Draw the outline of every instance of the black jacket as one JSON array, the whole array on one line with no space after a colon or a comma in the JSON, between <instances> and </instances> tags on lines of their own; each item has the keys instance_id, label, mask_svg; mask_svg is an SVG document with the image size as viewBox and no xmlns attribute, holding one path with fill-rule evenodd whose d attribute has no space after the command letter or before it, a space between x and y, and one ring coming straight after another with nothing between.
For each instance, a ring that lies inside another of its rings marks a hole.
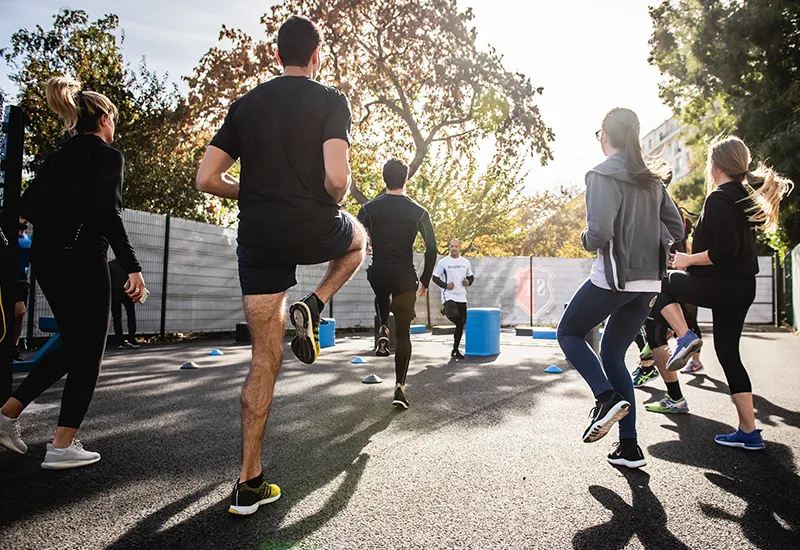
<instances>
[{"instance_id":1,"label":"black jacket","mask_svg":"<svg viewBox=\"0 0 800 550\"><path fill-rule=\"evenodd\" d=\"M121 152L111 147L96 135L79 134L74 136L58 151L48 157L22 197L19 208L20 215L34 224L36 237L32 249L32 261L44 257L55 257L56 253L66 250L74 250L82 254L100 253L106 256L109 243L127 273L141 272L141 268L130 242L121 217L124 158Z\"/></svg>"},{"instance_id":2,"label":"black jacket","mask_svg":"<svg viewBox=\"0 0 800 550\"><path fill-rule=\"evenodd\" d=\"M701 253L707 250L713 265L707 266L691 266L688 271L693 275L701 276L746 277L753 276L759 272L754 224L749 221L746 211L752 204L749 193L740 182L729 182L719 186L710 193L706 199L701 216L695 229L692 250L693 254Z\"/></svg>"}]
</instances>

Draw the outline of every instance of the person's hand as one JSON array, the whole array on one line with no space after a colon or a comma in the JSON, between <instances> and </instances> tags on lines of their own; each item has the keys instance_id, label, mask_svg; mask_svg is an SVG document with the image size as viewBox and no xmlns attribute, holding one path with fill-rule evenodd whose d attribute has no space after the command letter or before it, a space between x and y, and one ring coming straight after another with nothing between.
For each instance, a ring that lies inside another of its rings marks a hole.
<instances>
[{"instance_id":1,"label":"person's hand","mask_svg":"<svg viewBox=\"0 0 800 550\"><path fill-rule=\"evenodd\" d=\"M139 301L145 288L145 284L141 272L137 272L128 274L128 280L125 291L128 296L135 302Z\"/></svg>"},{"instance_id":2,"label":"person's hand","mask_svg":"<svg viewBox=\"0 0 800 550\"><path fill-rule=\"evenodd\" d=\"M469 280L465 278L462 281L463 286L467 287L471 285L470 284Z\"/></svg>"},{"instance_id":3,"label":"person's hand","mask_svg":"<svg viewBox=\"0 0 800 550\"><path fill-rule=\"evenodd\" d=\"M427 288L421 284L419 289L418 294L420 297L424 297L427 296L428 290L428 288Z\"/></svg>"},{"instance_id":4,"label":"person's hand","mask_svg":"<svg viewBox=\"0 0 800 550\"><path fill-rule=\"evenodd\" d=\"M669 266L673 269L680 270L684 270L692 265L691 260L691 256L680 252L678 252L670 255L670 261Z\"/></svg>"},{"instance_id":5,"label":"person's hand","mask_svg":"<svg viewBox=\"0 0 800 550\"><path fill-rule=\"evenodd\" d=\"M453 284L455 283L451 282L447 284L447 290L453 290L455 285Z\"/></svg>"}]
</instances>

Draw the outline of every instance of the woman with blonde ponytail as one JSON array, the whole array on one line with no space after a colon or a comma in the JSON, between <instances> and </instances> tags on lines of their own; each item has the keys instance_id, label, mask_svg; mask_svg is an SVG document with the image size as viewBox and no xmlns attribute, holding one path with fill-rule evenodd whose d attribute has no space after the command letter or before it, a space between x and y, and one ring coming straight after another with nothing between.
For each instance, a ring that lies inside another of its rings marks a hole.
<instances>
[{"instance_id":1,"label":"woman with blonde ponytail","mask_svg":"<svg viewBox=\"0 0 800 550\"><path fill-rule=\"evenodd\" d=\"M751 383L740 356L739 345L746 316L756 294L756 275L759 270L756 248L755 230L774 231L777 226L780 200L793 189L793 183L762 163L751 172L751 152L739 137L729 137L713 143L708 153L707 172L710 189L695 231L691 254L677 253L672 256L670 266L674 269L665 281L656 307L677 333L678 345L667 365L668 370L679 370L693 352L700 348L701 342L687 325L678 302L682 300L712 310L715 350L728 382L729 389L738 413L738 428L734 433L717 435L714 440L721 445L755 450L764 449L765 443L755 425Z\"/></svg>"},{"instance_id":2,"label":"woman with blonde ponytail","mask_svg":"<svg viewBox=\"0 0 800 550\"><path fill-rule=\"evenodd\" d=\"M665 166L646 162L639 144L640 125L637 115L632 110L617 108L608 112L596 136L607 159L586 174L586 198L587 228L581 235L584 249L598 254L590 276L573 296L559 324L557 334L559 343L569 361L584 378L591 389L596 401L589 426L583 434L583 442L595 442L604 436L619 421L619 443L607 459L611 464L633 468L643 467L647 463L637 440L633 383L625 365L625 354L641 328L661 288L661 278L665 275L669 246L683 237L683 221L663 183L670 172ZM587 344L586 335L607 318L599 359Z\"/></svg>"},{"instance_id":3,"label":"woman with blonde ponytail","mask_svg":"<svg viewBox=\"0 0 800 550\"><path fill-rule=\"evenodd\" d=\"M29 404L66 374L59 420L52 443L48 444L42 468L65 469L88 465L100 460L99 453L87 451L75 437L91 402L101 367L108 332L111 289L106 257L109 244L129 275L127 293L137 302L146 294L140 267L121 218L124 159L120 152L110 146L114 138L117 109L107 97L96 92L82 91L79 83L65 77L53 77L46 84L45 92L50 109L60 118L71 137L63 147L47 159L21 199L20 214L34 224L36 236L31 251L31 261L38 282L56 318L63 346L48 356L30 373L0 410L0 444L23 455L28 449L20 436L18 417Z\"/></svg>"}]
</instances>

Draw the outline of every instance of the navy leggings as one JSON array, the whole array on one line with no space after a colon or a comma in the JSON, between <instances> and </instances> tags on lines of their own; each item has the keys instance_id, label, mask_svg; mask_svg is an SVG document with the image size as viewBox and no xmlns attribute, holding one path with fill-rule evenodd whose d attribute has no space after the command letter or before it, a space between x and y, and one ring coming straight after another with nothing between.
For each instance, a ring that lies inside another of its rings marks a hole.
<instances>
[{"instance_id":1,"label":"navy leggings","mask_svg":"<svg viewBox=\"0 0 800 550\"><path fill-rule=\"evenodd\" d=\"M636 438L635 417L635 395L631 377L625 365L625 355L643 324L652 306L656 292L615 292L597 287L588 279L573 296L559 324L557 333L559 344L570 362L588 383L595 397L609 390L617 391L631 404L630 413L619 422L620 438ZM601 342L600 359L584 339L591 330L609 316Z\"/></svg>"}]
</instances>

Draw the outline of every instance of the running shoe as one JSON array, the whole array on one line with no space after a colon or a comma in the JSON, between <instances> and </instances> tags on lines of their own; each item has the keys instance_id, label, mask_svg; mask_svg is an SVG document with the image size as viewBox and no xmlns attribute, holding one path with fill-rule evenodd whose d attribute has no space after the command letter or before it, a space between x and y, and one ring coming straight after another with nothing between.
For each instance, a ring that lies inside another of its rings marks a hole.
<instances>
[{"instance_id":1,"label":"running shoe","mask_svg":"<svg viewBox=\"0 0 800 550\"><path fill-rule=\"evenodd\" d=\"M81 442L74 438L69 447L62 449L57 449L50 443L47 444L47 450L44 461L41 466L43 469L58 470L75 468L90 465L98 462L102 456L98 453L85 450Z\"/></svg>"},{"instance_id":2,"label":"running shoe","mask_svg":"<svg viewBox=\"0 0 800 550\"><path fill-rule=\"evenodd\" d=\"M678 343L676 348L666 366L667 370L672 371L677 371L684 367L687 362L693 354L702 348L703 342L693 331L689 330L684 337L678 339Z\"/></svg>"},{"instance_id":3,"label":"running shoe","mask_svg":"<svg viewBox=\"0 0 800 550\"><path fill-rule=\"evenodd\" d=\"M589 427L585 431L583 435L583 441L589 443L597 441L606 435L613 425L627 415L632 405L619 394L615 392L607 401L603 402L598 401L590 413L591 422Z\"/></svg>"},{"instance_id":4,"label":"running shoe","mask_svg":"<svg viewBox=\"0 0 800 550\"><path fill-rule=\"evenodd\" d=\"M648 361L653 360L652 352L650 347L648 343L645 343L645 345L641 351L640 354L640 360L643 361Z\"/></svg>"},{"instance_id":5,"label":"running shoe","mask_svg":"<svg viewBox=\"0 0 800 550\"><path fill-rule=\"evenodd\" d=\"M399 409L409 409L409 403L405 396L404 391L400 387L396 387L392 404Z\"/></svg>"},{"instance_id":6,"label":"running shoe","mask_svg":"<svg viewBox=\"0 0 800 550\"><path fill-rule=\"evenodd\" d=\"M668 414L679 413L677 414L689 413L689 407L684 397L678 400L673 400L667 393L662 400L657 403L654 403L645 405L645 409L651 412Z\"/></svg>"},{"instance_id":7,"label":"running shoe","mask_svg":"<svg viewBox=\"0 0 800 550\"><path fill-rule=\"evenodd\" d=\"M451 358L460 359L458 360L465 359L465 356L458 349L454 349L451 353Z\"/></svg>"},{"instance_id":8,"label":"running shoe","mask_svg":"<svg viewBox=\"0 0 800 550\"><path fill-rule=\"evenodd\" d=\"M608 455L607 461L614 465L623 466L634 469L642 467L647 464L642 451L638 444L634 446L625 446L616 442L614 451Z\"/></svg>"},{"instance_id":9,"label":"running shoe","mask_svg":"<svg viewBox=\"0 0 800 550\"><path fill-rule=\"evenodd\" d=\"M310 294L302 300L294 303L290 307L290 319L297 332L291 343L292 351L301 362L312 365L320 353L319 335L320 315L316 296Z\"/></svg>"},{"instance_id":10,"label":"running shoe","mask_svg":"<svg viewBox=\"0 0 800 550\"><path fill-rule=\"evenodd\" d=\"M703 364L700 362L693 359L683 368L680 372L684 374L698 374L704 370Z\"/></svg>"},{"instance_id":11,"label":"running shoe","mask_svg":"<svg viewBox=\"0 0 800 550\"><path fill-rule=\"evenodd\" d=\"M715 442L723 446L743 448L747 450L761 450L765 448L765 444L761 435L761 430L757 429L750 433L744 433L741 429L737 429L733 434L723 434L715 436Z\"/></svg>"},{"instance_id":12,"label":"running shoe","mask_svg":"<svg viewBox=\"0 0 800 550\"><path fill-rule=\"evenodd\" d=\"M389 331L388 327L384 325L379 330L375 353L378 357L387 357L390 355L389 346Z\"/></svg>"},{"instance_id":13,"label":"running shoe","mask_svg":"<svg viewBox=\"0 0 800 550\"><path fill-rule=\"evenodd\" d=\"M280 488L274 484L270 484L265 481L257 488L252 488L246 483L237 483L234 487L229 508L229 512L236 515L250 515L256 512L261 505L268 504L276 501L280 498L281 494Z\"/></svg>"},{"instance_id":14,"label":"running shoe","mask_svg":"<svg viewBox=\"0 0 800 550\"><path fill-rule=\"evenodd\" d=\"M124 347L128 349L138 349L140 346L134 342L128 341L127 340L124 344Z\"/></svg>"},{"instance_id":15,"label":"running shoe","mask_svg":"<svg viewBox=\"0 0 800 550\"><path fill-rule=\"evenodd\" d=\"M13 419L0 414L0 444L10 450L20 454L25 454L27 451L27 446L21 438L18 419Z\"/></svg>"},{"instance_id":16,"label":"running shoe","mask_svg":"<svg viewBox=\"0 0 800 550\"><path fill-rule=\"evenodd\" d=\"M632 372L633 384L636 388L645 386L649 381L657 379L659 376L658 370L654 367L647 368L640 365Z\"/></svg>"},{"instance_id":17,"label":"running shoe","mask_svg":"<svg viewBox=\"0 0 800 550\"><path fill-rule=\"evenodd\" d=\"M19 349L15 347L14 350L13 362L24 362L24 360L21 355L21 353Z\"/></svg>"}]
</instances>

